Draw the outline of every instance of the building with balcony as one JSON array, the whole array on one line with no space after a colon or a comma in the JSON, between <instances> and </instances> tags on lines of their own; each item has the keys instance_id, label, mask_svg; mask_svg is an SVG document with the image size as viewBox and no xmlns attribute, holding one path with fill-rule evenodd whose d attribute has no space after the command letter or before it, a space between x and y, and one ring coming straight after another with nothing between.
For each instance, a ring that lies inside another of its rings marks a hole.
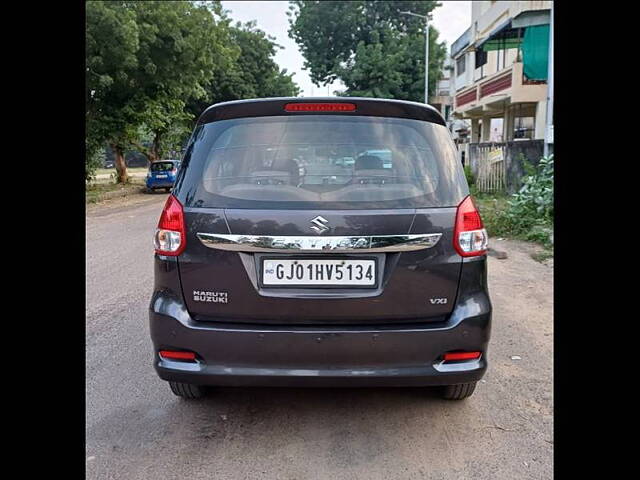
<instances>
[{"instance_id":1,"label":"building with balcony","mask_svg":"<svg viewBox=\"0 0 640 480\"><path fill-rule=\"evenodd\" d=\"M451 60L454 68L451 77L453 104L452 115L456 118L469 120L471 124L470 143L509 142L524 139L534 140L545 139L546 122L550 19L552 1L473 1L471 26L451 45Z\"/></svg>"},{"instance_id":2,"label":"building with balcony","mask_svg":"<svg viewBox=\"0 0 640 480\"><path fill-rule=\"evenodd\" d=\"M452 109L451 74L453 69L450 58L446 58L443 67L440 78L437 83L435 92L430 92L429 100L429 104L437 109L449 123Z\"/></svg>"}]
</instances>

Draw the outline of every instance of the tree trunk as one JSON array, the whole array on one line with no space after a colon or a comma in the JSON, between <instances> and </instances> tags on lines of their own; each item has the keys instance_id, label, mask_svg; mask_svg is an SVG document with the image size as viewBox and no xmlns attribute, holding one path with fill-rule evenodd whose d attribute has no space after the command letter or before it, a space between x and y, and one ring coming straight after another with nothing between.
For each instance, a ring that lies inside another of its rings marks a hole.
<instances>
[{"instance_id":1,"label":"tree trunk","mask_svg":"<svg viewBox=\"0 0 640 480\"><path fill-rule=\"evenodd\" d=\"M161 134L157 132L156 131L150 150L151 155L150 157L151 161L156 161L161 159L160 148L160 138Z\"/></svg>"},{"instance_id":2,"label":"tree trunk","mask_svg":"<svg viewBox=\"0 0 640 480\"><path fill-rule=\"evenodd\" d=\"M147 161L147 169L150 165L150 164L156 160L154 153L151 148L147 149L142 147L138 147L137 149L139 152L143 154Z\"/></svg>"},{"instance_id":3,"label":"tree trunk","mask_svg":"<svg viewBox=\"0 0 640 480\"><path fill-rule=\"evenodd\" d=\"M115 155L115 166L117 174L117 183L128 183L128 176L126 162L125 163L123 148L116 145L111 145Z\"/></svg>"}]
</instances>

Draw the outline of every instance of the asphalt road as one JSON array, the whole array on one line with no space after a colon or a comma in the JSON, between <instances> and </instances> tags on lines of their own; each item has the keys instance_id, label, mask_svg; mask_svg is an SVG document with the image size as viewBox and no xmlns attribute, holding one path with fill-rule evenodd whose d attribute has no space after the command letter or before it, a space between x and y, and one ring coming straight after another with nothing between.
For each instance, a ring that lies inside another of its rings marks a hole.
<instances>
[{"instance_id":1,"label":"asphalt road","mask_svg":"<svg viewBox=\"0 0 640 480\"><path fill-rule=\"evenodd\" d=\"M552 479L553 466L552 337L552 267L535 262L529 255L531 247L522 243L492 240L492 247L508 252L507 260L489 259L489 280L494 310L489 370L473 396L462 402L443 401L430 389L221 389L202 401L188 402L175 397L164 382L157 378L151 364L152 348L148 333L147 309L152 287L152 235L166 194L145 197L141 203L94 207L87 214L86 239L86 472L89 479L336 479Z\"/></svg>"}]
</instances>

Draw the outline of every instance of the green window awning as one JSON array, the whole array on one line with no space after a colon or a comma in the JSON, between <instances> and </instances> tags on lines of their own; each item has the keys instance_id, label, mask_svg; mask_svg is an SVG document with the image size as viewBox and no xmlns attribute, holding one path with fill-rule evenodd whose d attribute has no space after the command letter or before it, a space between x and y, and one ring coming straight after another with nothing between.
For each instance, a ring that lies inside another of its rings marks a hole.
<instances>
[{"instance_id":1,"label":"green window awning","mask_svg":"<svg viewBox=\"0 0 640 480\"><path fill-rule=\"evenodd\" d=\"M502 39L494 39L486 41L482 46L483 51L501 50L510 49L519 47L521 43L521 39L515 38L506 38Z\"/></svg>"},{"instance_id":2,"label":"green window awning","mask_svg":"<svg viewBox=\"0 0 640 480\"><path fill-rule=\"evenodd\" d=\"M526 27L522 45L522 51L523 67L524 73L528 79L541 81L547 80L548 74L549 42L549 24Z\"/></svg>"},{"instance_id":3,"label":"green window awning","mask_svg":"<svg viewBox=\"0 0 640 480\"><path fill-rule=\"evenodd\" d=\"M480 49L486 52L489 51L502 50L516 48L520 46L522 41L521 36L521 28L514 28L512 24L512 20L508 19L490 32L486 37L478 41L475 46L478 50Z\"/></svg>"}]
</instances>

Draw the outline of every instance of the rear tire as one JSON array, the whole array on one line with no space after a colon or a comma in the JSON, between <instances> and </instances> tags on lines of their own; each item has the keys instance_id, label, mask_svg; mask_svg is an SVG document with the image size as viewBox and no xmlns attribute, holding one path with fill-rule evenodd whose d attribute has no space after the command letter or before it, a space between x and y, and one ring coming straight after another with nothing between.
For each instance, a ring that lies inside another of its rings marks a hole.
<instances>
[{"instance_id":1,"label":"rear tire","mask_svg":"<svg viewBox=\"0 0 640 480\"><path fill-rule=\"evenodd\" d=\"M462 384L445 386L443 392L443 398L450 400L461 400L466 398L472 395L475 389L477 382L471 382Z\"/></svg>"},{"instance_id":2,"label":"rear tire","mask_svg":"<svg viewBox=\"0 0 640 480\"><path fill-rule=\"evenodd\" d=\"M181 397L185 399L195 399L200 398L204 396L204 390L202 386L196 385L170 381L169 384L172 391L175 395Z\"/></svg>"},{"instance_id":3,"label":"rear tire","mask_svg":"<svg viewBox=\"0 0 640 480\"><path fill-rule=\"evenodd\" d=\"M165 188L165 192L168 193L172 192L171 191L171 188Z\"/></svg>"}]
</instances>

